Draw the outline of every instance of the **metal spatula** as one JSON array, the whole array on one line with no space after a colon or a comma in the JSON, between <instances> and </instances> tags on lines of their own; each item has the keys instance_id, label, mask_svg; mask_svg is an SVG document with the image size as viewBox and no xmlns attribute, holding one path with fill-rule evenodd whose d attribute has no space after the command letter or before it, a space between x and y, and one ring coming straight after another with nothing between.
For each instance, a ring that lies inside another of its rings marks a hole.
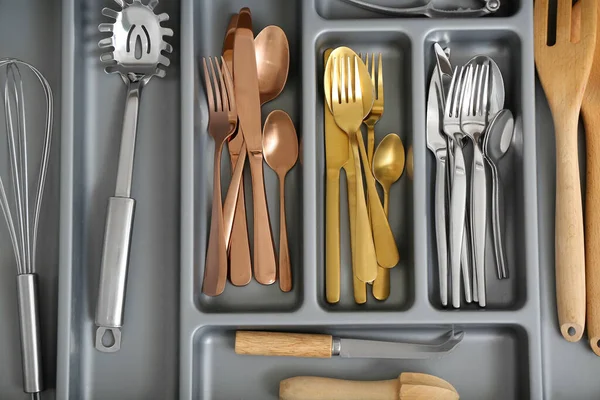
<instances>
[{"instance_id":1,"label":"metal spatula","mask_svg":"<svg viewBox=\"0 0 600 400\"><path fill-rule=\"evenodd\" d=\"M135 199L130 198L140 97L143 86L148 83L153 76L164 77L166 73L163 68L170 64L169 60L163 53L172 53L172 46L163 40L163 36L173 36L173 30L161 26L161 22L167 21L170 17L165 13L157 15L153 12L159 0L151 0L147 6L139 0L127 3L123 0L114 0L121 8L120 12L105 7L101 14L115 19L115 23L103 23L99 25L100 32L112 32L112 36L101 40L98 47L113 50L103 54L100 59L108 64L104 70L108 73L118 73L127 86L127 94L125 106L115 194L109 200L105 231L95 322L98 327L96 334L96 349L105 352L114 352L120 349L121 333L120 329L123 323L123 317L130 242L133 222Z\"/></svg>"}]
</instances>

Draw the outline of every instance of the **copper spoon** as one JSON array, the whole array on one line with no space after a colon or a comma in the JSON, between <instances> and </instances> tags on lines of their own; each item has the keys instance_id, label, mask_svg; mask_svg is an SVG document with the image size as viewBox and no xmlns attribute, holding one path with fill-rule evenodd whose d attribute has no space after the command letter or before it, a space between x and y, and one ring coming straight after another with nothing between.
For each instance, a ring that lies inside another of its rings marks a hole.
<instances>
[{"instance_id":1,"label":"copper spoon","mask_svg":"<svg viewBox=\"0 0 600 400\"><path fill-rule=\"evenodd\" d=\"M261 30L255 39L255 49L261 106L277 97L283 89L287 81L289 66L289 46L287 38L284 31L279 26L270 25Z\"/></svg>"},{"instance_id":2,"label":"copper spoon","mask_svg":"<svg viewBox=\"0 0 600 400\"><path fill-rule=\"evenodd\" d=\"M280 222L279 274L280 287L282 291L289 292L292 287L292 281L290 260L287 235L285 208L285 177L288 172L295 164L298 157L298 141L294 125L288 114L280 110L275 110L269 114L265 122L263 133L263 154L267 163L277 174L279 178Z\"/></svg>"}]
</instances>

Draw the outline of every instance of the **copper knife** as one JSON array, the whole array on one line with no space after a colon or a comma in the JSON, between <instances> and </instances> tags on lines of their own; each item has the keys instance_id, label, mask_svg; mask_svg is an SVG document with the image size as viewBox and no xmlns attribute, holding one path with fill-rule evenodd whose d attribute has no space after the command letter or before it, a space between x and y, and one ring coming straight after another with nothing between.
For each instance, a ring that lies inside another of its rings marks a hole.
<instances>
[{"instance_id":1,"label":"copper knife","mask_svg":"<svg viewBox=\"0 0 600 400\"><path fill-rule=\"evenodd\" d=\"M234 85L239 121L246 144L251 171L252 179L254 230L254 277L260 284L271 284L275 282L277 275L275 256L264 184L263 167L261 116L261 110L254 39L250 10L246 8L242 8L238 16L237 27L235 32L233 58L233 65L235 81Z\"/></svg>"},{"instance_id":2,"label":"copper knife","mask_svg":"<svg viewBox=\"0 0 600 400\"><path fill-rule=\"evenodd\" d=\"M229 279L234 286L243 286L249 283L252 275L251 262L246 217L246 213L243 178L239 188L237 203L234 213L234 217L229 249ZM222 54L223 58L229 69L233 74L233 50L236 26L239 15L235 14L231 17L224 41ZM228 143L228 148L233 171L237 163L244 140L241 127L238 127L238 132Z\"/></svg>"}]
</instances>

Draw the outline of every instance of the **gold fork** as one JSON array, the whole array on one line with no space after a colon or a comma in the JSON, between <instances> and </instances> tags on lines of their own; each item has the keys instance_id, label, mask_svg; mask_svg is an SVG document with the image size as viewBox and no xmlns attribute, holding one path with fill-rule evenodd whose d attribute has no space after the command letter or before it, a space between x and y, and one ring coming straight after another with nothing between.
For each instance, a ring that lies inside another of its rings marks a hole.
<instances>
[{"instance_id":1,"label":"gold fork","mask_svg":"<svg viewBox=\"0 0 600 400\"><path fill-rule=\"evenodd\" d=\"M358 138L363 118L362 92L358 67L358 57L343 57L333 57L333 61L331 104L332 112L337 125L348 135L351 144L353 161L355 166L356 178L356 223L354 228L356 233L356 244L355 255L356 275L362 282L369 282L376 278L377 270L369 267L376 256L372 230L370 225L365 198L359 151ZM371 173L367 169L366 173Z\"/></svg>"},{"instance_id":2,"label":"gold fork","mask_svg":"<svg viewBox=\"0 0 600 400\"><path fill-rule=\"evenodd\" d=\"M372 171L375 145L375 126L383 114L384 110L384 94L383 77L382 54L378 54L377 68L376 69L375 53L371 54L367 53L363 56L361 53L360 56L369 71L374 92L374 100L373 105L369 114L363 121L367 129L367 152L369 167ZM389 293L389 285L390 273L389 269L379 266L376 280L373 283L373 291L374 297L380 300L385 300ZM372 200L367 196L367 203Z\"/></svg>"},{"instance_id":3,"label":"gold fork","mask_svg":"<svg viewBox=\"0 0 600 400\"><path fill-rule=\"evenodd\" d=\"M238 120L234 96L233 81L227 66L221 56L221 67L217 60L209 57L207 67L207 59L203 57L203 66L209 112L208 132L214 138L215 146L213 182L213 197L211 219L211 226L207 251L202 292L210 296L216 296L223 292L227 278L227 248L221 194L221 177L220 170L223 145L236 129Z\"/></svg>"},{"instance_id":4,"label":"gold fork","mask_svg":"<svg viewBox=\"0 0 600 400\"><path fill-rule=\"evenodd\" d=\"M375 125L380 119L384 111L384 94L383 79L382 56L380 52L378 55L378 59L377 72L375 65L375 54L371 54L371 62L369 65L369 52L364 55L360 55L370 73L372 83L374 90L374 102L370 113L364 120L363 122L367 128L367 153L369 165L369 168L372 169L373 158L375 147Z\"/></svg>"}]
</instances>

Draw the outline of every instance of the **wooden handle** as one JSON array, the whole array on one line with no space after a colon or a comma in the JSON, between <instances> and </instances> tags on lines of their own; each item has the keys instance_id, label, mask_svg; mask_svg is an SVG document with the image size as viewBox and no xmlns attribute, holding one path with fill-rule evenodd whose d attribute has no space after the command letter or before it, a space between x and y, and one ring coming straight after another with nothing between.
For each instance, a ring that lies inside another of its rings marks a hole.
<instances>
[{"instance_id":1,"label":"wooden handle","mask_svg":"<svg viewBox=\"0 0 600 400\"><path fill-rule=\"evenodd\" d=\"M459 395L454 391L434 386L416 385L407 385L401 385L399 397L400 400L459 400Z\"/></svg>"},{"instance_id":2,"label":"wooden handle","mask_svg":"<svg viewBox=\"0 0 600 400\"><path fill-rule=\"evenodd\" d=\"M275 332L236 331L235 350L236 354L253 355L272 356L308 357L313 358L331 358L332 348L332 335L310 334L280 333Z\"/></svg>"},{"instance_id":3,"label":"wooden handle","mask_svg":"<svg viewBox=\"0 0 600 400\"><path fill-rule=\"evenodd\" d=\"M585 124L586 140L586 184L585 239L587 303L587 328L590 345L595 354L600 356L600 349L599 345L600 337L600 135L600 116L594 102L583 102L582 112Z\"/></svg>"},{"instance_id":4,"label":"wooden handle","mask_svg":"<svg viewBox=\"0 0 600 400\"><path fill-rule=\"evenodd\" d=\"M585 323L586 302L584 237L577 140L578 118L578 112L574 115L572 106L564 109L552 107L556 133L556 205L555 228L555 248L556 289L558 313L560 329L564 338L572 343L581 339Z\"/></svg>"},{"instance_id":5,"label":"wooden handle","mask_svg":"<svg viewBox=\"0 0 600 400\"><path fill-rule=\"evenodd\" d=\"M398 379L383 381L352 381L318 377L293 377L280 382L280 387L279 396L280 400L363 400L367 399L372 400L399 400L400 383Z\"/></svg>"},{"instance_id":6,"label":"wooden handle","mask_svg":"<svg viewBox=\"0 0 600 400\"><path fill-rule=\"evenodd\" d=\"M400 385L421 385L432 386L441 388L446 389L458 393L452 384L438 377L432 375L420 373L413 373L405 372L400 375Z\"/></svg>"}]
</instances>

